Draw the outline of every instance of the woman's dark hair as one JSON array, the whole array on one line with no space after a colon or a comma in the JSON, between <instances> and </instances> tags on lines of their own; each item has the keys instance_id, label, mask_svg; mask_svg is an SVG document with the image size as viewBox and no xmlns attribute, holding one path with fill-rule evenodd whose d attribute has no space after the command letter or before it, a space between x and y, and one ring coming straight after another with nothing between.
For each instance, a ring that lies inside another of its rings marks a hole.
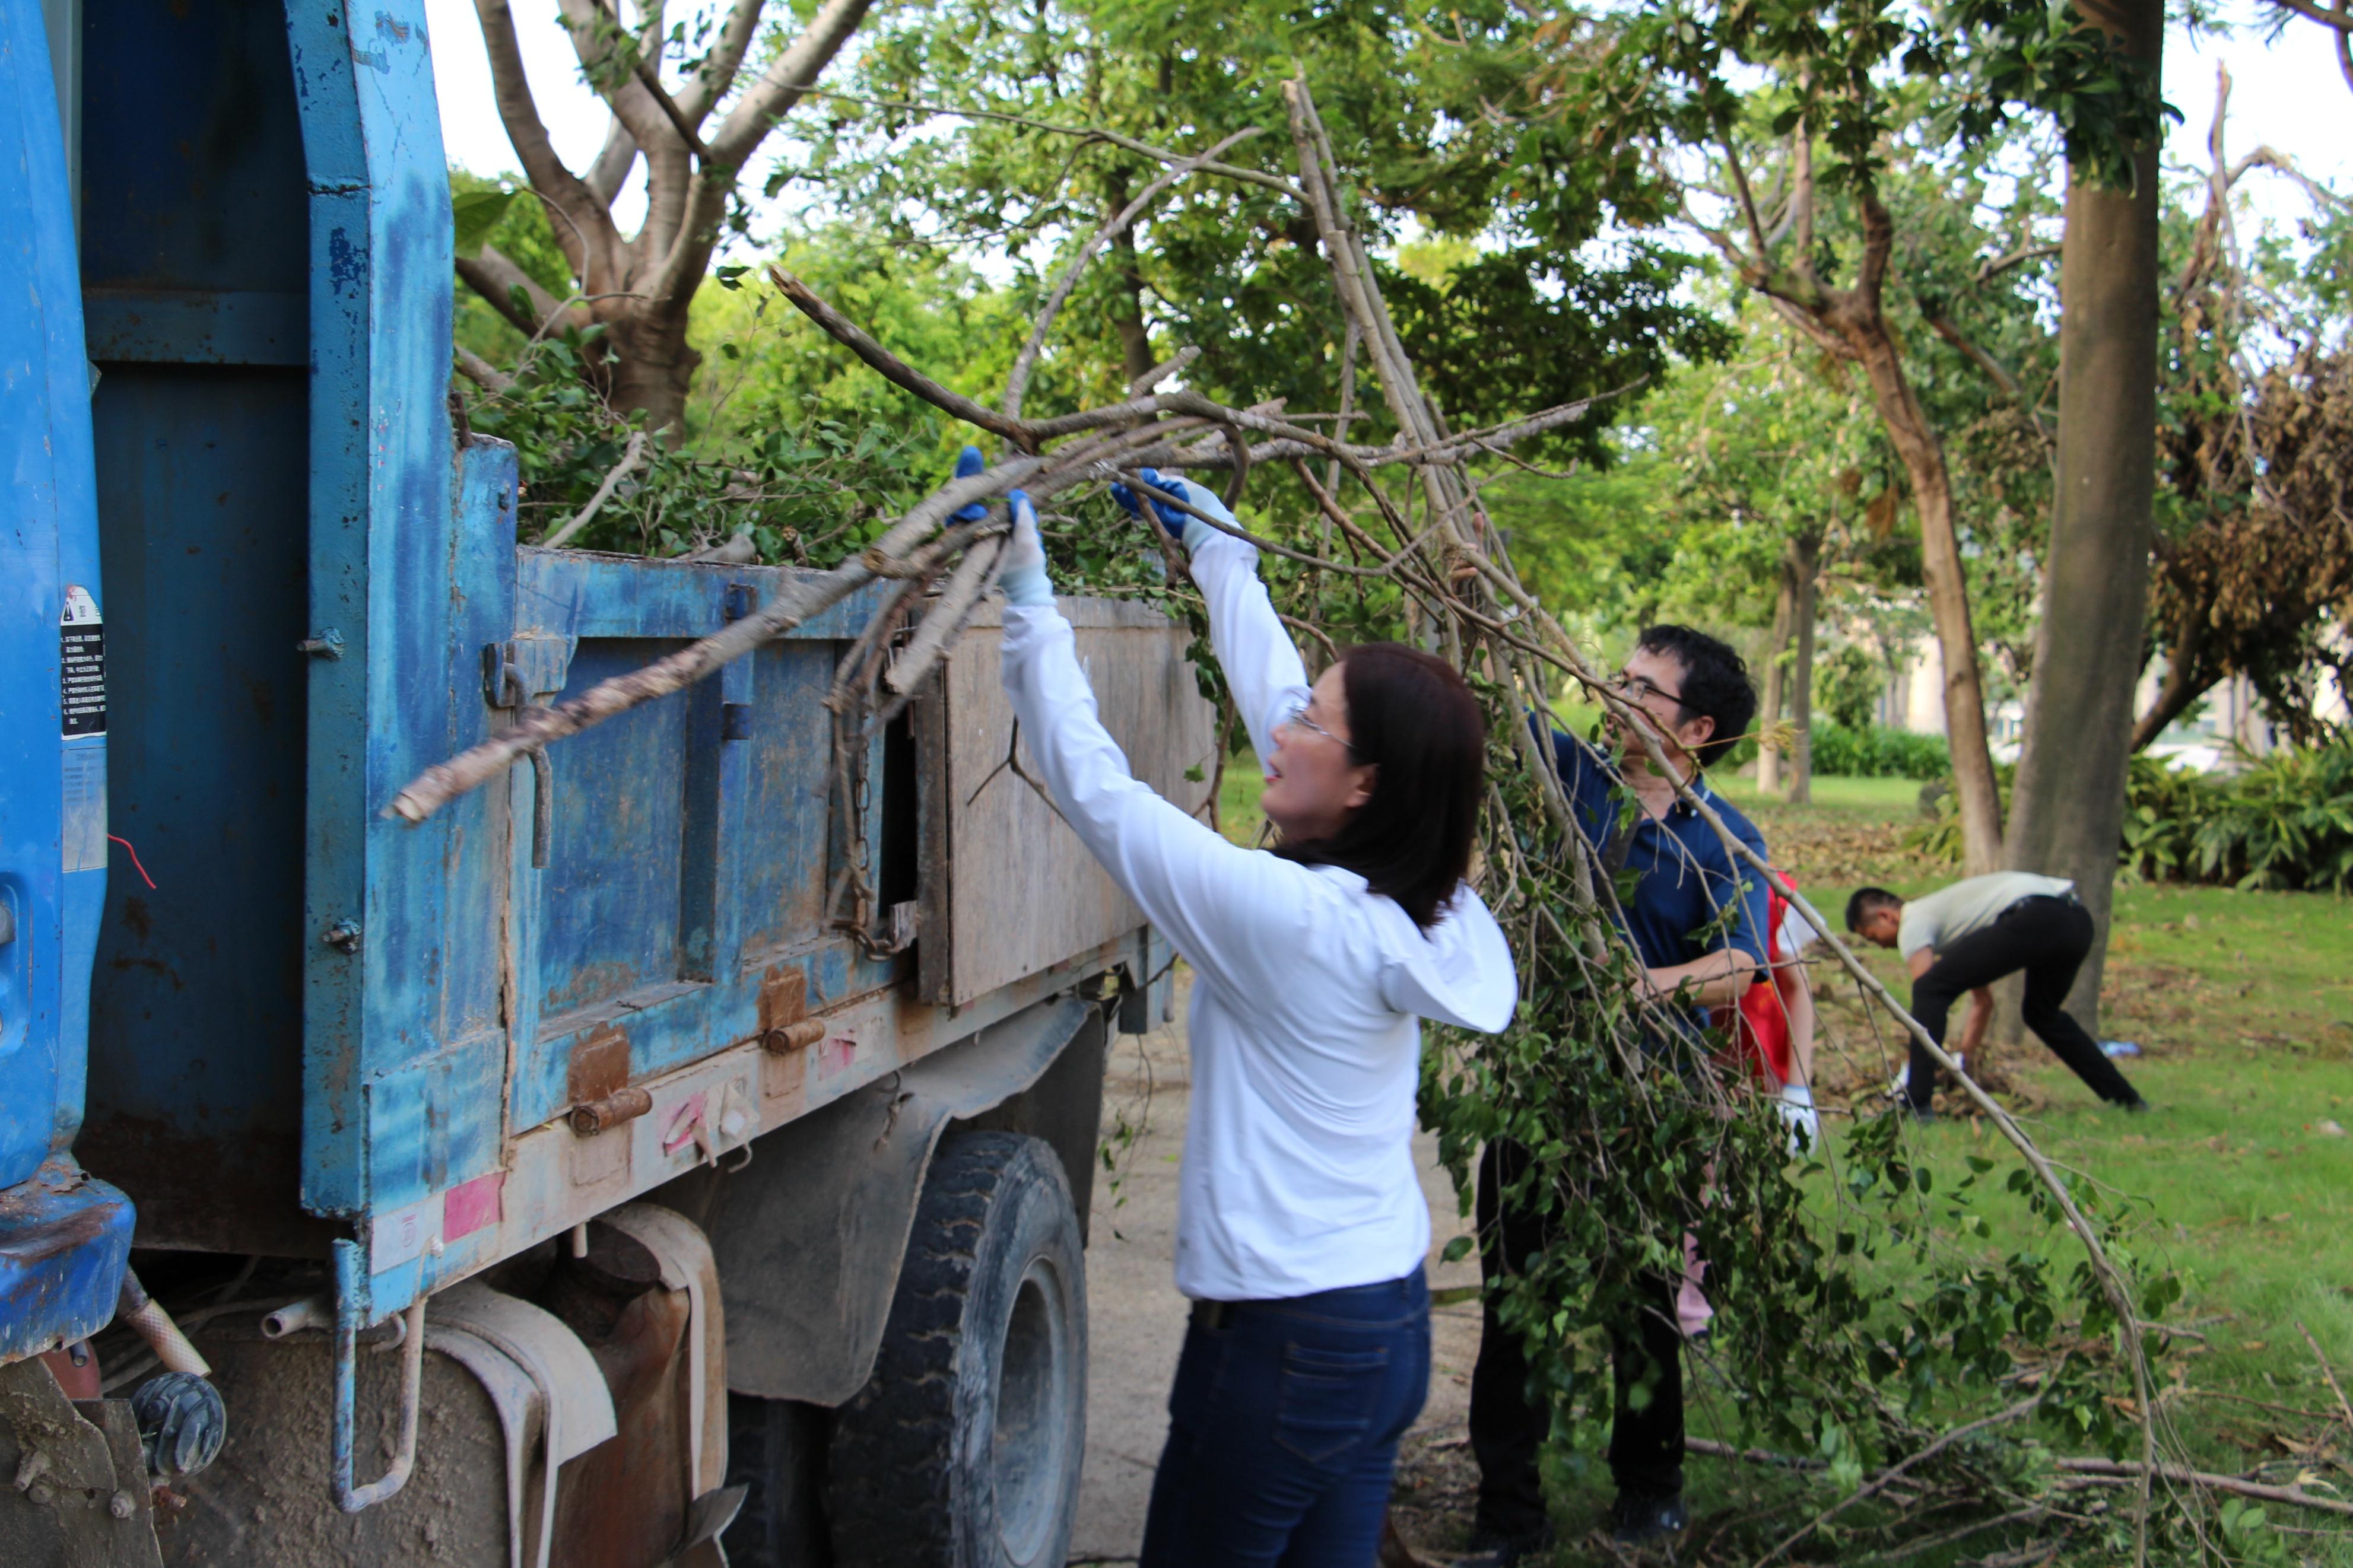
<instances>
[{"instance_id":1,"label":"woman's dark hair","mask_svg":"<svg viewBox=\"0 0 2353 1568\"><path fill-rule=\"evenodd\" d=\"M1743 659L1728 644L1687 626L1665 624L1645 628L1638 641L1639 649L1675 658L1683 668L1679 704L1688 714L1714 719L1713 738L1697 749L1696 759L1702 769L1709 767L1733 750L1746 733L1756 715L1759 700Z\"/></svg>"},{"instance_id":2,"label":"woman's dark hair","mask_svg":"<svg viewBox=\"0 0 2353 1568\"><path fill-rule=\"evenodd\" d=\"M1351 752L1358 763L1377 768L1370 798L1334 837L1282 844L1275 852L1298 863L1338 865L1365 878L1372 890L1394 900L1426 931L1469 870L1483 782L1484 726L1477 700L1460 674L1442 658L1394 642L1352 647L1341 658Z\"/></svg>"}]
</instances>

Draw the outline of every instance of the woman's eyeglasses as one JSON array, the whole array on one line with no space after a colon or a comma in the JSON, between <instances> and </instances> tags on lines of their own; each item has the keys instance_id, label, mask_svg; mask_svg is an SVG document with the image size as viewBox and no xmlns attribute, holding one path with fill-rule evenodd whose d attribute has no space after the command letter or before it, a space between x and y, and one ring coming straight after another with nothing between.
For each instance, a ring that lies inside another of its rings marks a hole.
<instances>
[{"instance_id":1,"label":"woman's eyeglasses","mask_svg":"<svg viewBox=\"0 0 2353 1568\"><path fill-rule=\"evenodd\" d=\"M1307 717L1307 703L1296 702L1287 711L1279 724L1304 730L1334 742L1347 750L1352 756L1357 755L1357 750L1352 742L1341 737Z\"/></svg>"}]
</instances>

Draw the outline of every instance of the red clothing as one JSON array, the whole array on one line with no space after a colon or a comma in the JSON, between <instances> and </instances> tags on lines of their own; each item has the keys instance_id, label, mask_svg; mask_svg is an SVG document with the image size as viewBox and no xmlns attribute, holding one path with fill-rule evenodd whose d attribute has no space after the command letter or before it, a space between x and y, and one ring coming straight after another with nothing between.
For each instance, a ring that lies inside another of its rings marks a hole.
<instances>
[{"instance_id":1,"label":"red clothing","mask_svg":"<svg viewBox=\"0 0 2353 1568\"><path fill-rule=\"evenodd\" d=\"M1790 1025L1770 968L1741 995L1736 1008L1717 1008L1714 1022L1732 1034L1737 1057L1754 1073L1784 1087L1792 1080L1794 1069ZM1780 885L1768 884L1767 960L1770 966L1784 963L1795 956L1785 951L1783 930L1790 905L1785 893L1795 885L1785 874L1776 873Z\"/></svg>"}]
</instances>

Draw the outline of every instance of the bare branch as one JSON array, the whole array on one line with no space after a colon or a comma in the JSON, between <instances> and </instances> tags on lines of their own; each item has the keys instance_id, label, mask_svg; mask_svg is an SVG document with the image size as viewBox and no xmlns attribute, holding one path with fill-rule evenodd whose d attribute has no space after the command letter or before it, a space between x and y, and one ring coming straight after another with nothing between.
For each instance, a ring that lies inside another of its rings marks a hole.
<instances>
[{"instance_id":1,"label":"bare branch","mask_svg":"<svg viewBox=\"0 0 2353 1568\"><path fill-rule=\"evenodd\" d=\"M2315 1495L2299 1486L2281 1487L2250 1481L2242 1478L2200 1471L2175 1465L2137 1463L2094 1458L2059 1457L2053 1464L2063 1473L2088 1478L2161 1479L2170 1483L2187 1485L2353 1518L2353 1502Z\"/></svg>"},{"instance_id":2,"label":"bare branch","mask_svg":"<svg viewBox=\"0 0 2353 1568\"><path fill-rule=\"evenodd\" d=\"M498 369L484 359L461 344L454 345L455 366L460 373L494 395L502 394L512 386L514 378Z\"/></svg>"},{"instance_id":3,"label":"bare branch","mask_svg":"<svg viewBox=\"0 0 2353 1568\"><path fill-rule=\"evenodd\" d=\"M544 537L540 542L543 548L560 548L594 519L621 483L642 461L647 447L647 434L640 430L630 433L621 458L607 474L587 503L573 517Z\"/></svg>"},{"instance_id":4,"label":"bare branch","mask_svg":"<svg viewBox=\"0 0 2353 1568\"><path fill-rule=\"evenodd\" d=\"M1114 237L1122 233L1166 190L1238 142L1261 133L1254 126L1229 135L1198 156L1166 170L1092 235L1066 268L1036 317L1029 338L1018 353L1008 375L1000 407L1008 418L1018 418L1033 368L1051 325L1086 266Z\"/></svg>"},{"instance_id":5,"label":"bare branch","mask_svg":"<svg viewBox=\"0 0 2353 1568\"><path fill-rule=\"evenodd\" d=\"M1129 383L1127 389L1130 398L1142 396L1179 374L1199 357L1202 352L1198 345L1184 345L1172 357Z\"/></svg>"},{"instance_id":6,"label":"bare branch","mask_svg":"<svg viewBox=\"0 0 2353 1568\"><path fill-rule=\"evenodd\" d=\"M1992 354L1968 338L1947 316L1938 312L1928 319L1932 328L1992 380L2004 396L2020 406L2045 443L2055 443L2055 434L2046 425L2039 410L2031 405L2014 377Z\"/></svg>"},{"instance_id":7,"label":"bare branch","mask_svg":"<svg viewBox=\"0 0 2353 1568\"><path fill-rule=\"evenodd\" d=\"M1068 126L1002 111L974 110L915 100L879 100L821 88L811 82L803 85L807 94L877 109L925 113L1011 124L1050 133L1101 142L1166 164L1185 162L1184 155L1099 126ZM1298 187L1280 175L1214 161L1200 165L1205 172L1266 188L1304 205L1305 198Z\"/></svg>"},{"instance_id":8,"label":"bare branch","mask_svg":"<svg viewBox=\"0 0 2353 1568\"><path fill-rule=\"evenodd\" d=\"M609 287L610 247L618 242L605 199L568 169L555 153L532 93L507 0L475 0L502 125L530 183L572 220L576 236L557 235L576 274L590 289ZM584 246L581 236L594 236Z\"/></svg>"},{"instance_id":9,"label":"bare branch","mask_svg":"<svg viewBox=\"0 0 2353 1568\"><path fill-rule=\"evenodd\" d=\"M2353 33L2353 12L2325 10L2307 0L2267 0L2274 6L2337 30L2340 35Z\"/></svg>"},{"instance_id":10,"label":"bare branch","mask_svg":"<svg viewBox=\"0 0 2353 1568\"><path fill-rule=\"evenodd\" d=\"M960 419L1029 448L1037 442L1032 427L1017 418L1001 415L930 379L896 358L797 278L773 264L767 271L776 287L798 309L888 380Z\"/></svg>"},{"instance_id":11,"label":"bare branch","mask_svg":"<svg viewBox=\"0 0 2353 1568\"><path fill-rule=\"evenodd\" d=\"M2063 247L2058 244L2024 245L2008 256L1996 259L1989 257L1981 262L1974 279L1975 282L1981 284L2013 268L2027 262L2063 254Z\"/></svg>"},{"instance_id":12,"label":"bare branch","mask_svg":"<svg viewBox=\"0 0 2353 1568\"><path fill-rule=\"evenodd\" d=\"M805 30L744 94L708 139L712 163L730 170L738 169L776 123L809 89L861 22L872 0L828 0Z\"/></svg>"},{"instance_id":13,"label":"bare branch","mask_svg":"<svg viewBox=\"0 0 2353 1568\"><path fill-rule=\"evenodd\" d=\"M1759 272L1768 269L1770 251L1746 173L1738 157L1732 135L1727 131L1723 141L1727 166L1734 182L1740 207L1751 242L1755 247L1755 266Z\"/></svg>"},{"instance_id":14,"label":"bare branch","mask_svg":"<svg viewBox=\"0 0 2353 1568\"><path fill-rule=\"evenodd\" d=\"M678 106L698 128L732 87L744 60L756 37L765 0L735 0L717 42L691 74L691 79L678 95Z\"/></svg>"}]
</instances>

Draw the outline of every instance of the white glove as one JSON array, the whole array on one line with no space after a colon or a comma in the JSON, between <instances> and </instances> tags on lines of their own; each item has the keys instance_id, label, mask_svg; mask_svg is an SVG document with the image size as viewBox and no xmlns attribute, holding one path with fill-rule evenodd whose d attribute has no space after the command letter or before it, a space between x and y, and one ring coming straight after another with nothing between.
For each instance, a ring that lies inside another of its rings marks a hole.
<instances>
[{"instance_id":1,"label":"white glove","mask_svg":"<svg viewBox=\"0 0 2353 1568\"><path fill-rule=\"evenodd\" d=\"M1808 1088L1791 1083L1783 1087L1775 1107L1789 1132L1788 1152L1792 1157L1801 1155L1819 1143L1820 1135L1819 1117Z\"/></svg>"},{"instance_id":2,"label":"white glove","mask_svg":"<svg viewBox=\"0 0 2353 1568\"><path fill-rule=\"evenodd\" d=\"M1009 605L1029 607L1051 607L1054 597L1032 505L1025 491L1015 489L1007 497L1012 518L1012 531L1004 547L999 584Z\"/></svg>"}]
</instances>

